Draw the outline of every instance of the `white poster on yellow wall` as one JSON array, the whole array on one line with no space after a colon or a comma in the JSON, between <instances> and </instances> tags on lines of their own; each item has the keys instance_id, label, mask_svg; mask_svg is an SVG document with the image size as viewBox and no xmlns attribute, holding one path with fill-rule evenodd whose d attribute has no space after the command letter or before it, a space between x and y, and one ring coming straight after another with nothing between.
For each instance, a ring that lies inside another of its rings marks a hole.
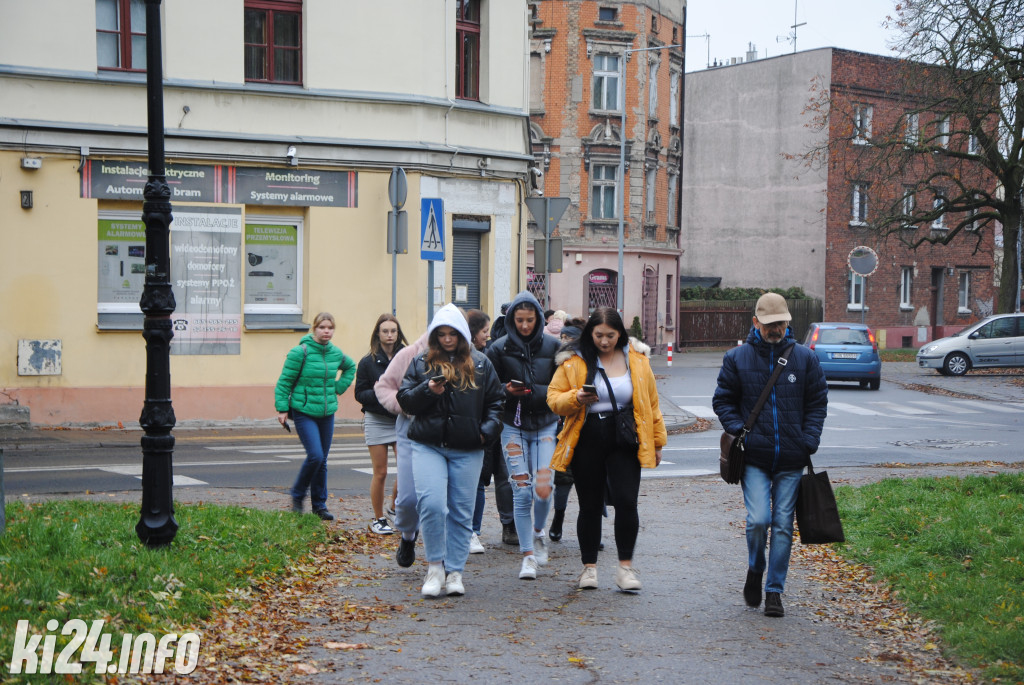
<instances>
[{"instance_id":1,"label":"white poster on yellow wall","mask_svg":"<svg viewBox=\"0 0 1024 685\"><path fill-rule=\"evenodd\" d=\"M174 207L171 228L171 251L170 268L172 289L177 306L172 316L174 336L170 348L171 354L203 355L240 354L242 318L242 214L240 208L204 207Z\"/></svg>"}]
</instances>

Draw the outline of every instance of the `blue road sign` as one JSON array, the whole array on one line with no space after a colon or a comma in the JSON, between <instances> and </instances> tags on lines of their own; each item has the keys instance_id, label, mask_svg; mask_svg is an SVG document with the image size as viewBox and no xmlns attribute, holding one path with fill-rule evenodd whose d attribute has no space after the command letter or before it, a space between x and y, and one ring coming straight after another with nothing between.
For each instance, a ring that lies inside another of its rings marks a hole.
<instances>
[{"instance_id":1,"label":"blue road sign","mask_svg":"<svg viewBox=\"0 0 1024 685\"><path fill-rule=\"evenodd\" d=\"M421 231L420 254L422 260L441 261L445 260L444 239L444 215L443 200L439 198L421 198Z\"/></svg>"}]
</instances>

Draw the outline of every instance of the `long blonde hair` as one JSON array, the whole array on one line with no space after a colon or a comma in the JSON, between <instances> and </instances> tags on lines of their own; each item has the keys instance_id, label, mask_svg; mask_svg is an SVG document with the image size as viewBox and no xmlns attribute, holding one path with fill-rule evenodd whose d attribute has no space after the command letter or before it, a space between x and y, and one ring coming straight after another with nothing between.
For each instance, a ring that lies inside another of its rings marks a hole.
<instances>
[{"instance_id":1,"label":"long blonde hair","mask_svg":"<svg viewBox=\"0 0 1024 685\"><path fill-rule=\"evenodd\" d=\"M474 364L472 359L470 342L466 340L461 334L457 335L458 341L454 354L454 359L449 362L449 353L442 349L438 341L439 326L430 332L428 343L428 348L425 360L428 371L431 375L443 375L458 390L476 389Z\"/></svg>"}]
</instances>

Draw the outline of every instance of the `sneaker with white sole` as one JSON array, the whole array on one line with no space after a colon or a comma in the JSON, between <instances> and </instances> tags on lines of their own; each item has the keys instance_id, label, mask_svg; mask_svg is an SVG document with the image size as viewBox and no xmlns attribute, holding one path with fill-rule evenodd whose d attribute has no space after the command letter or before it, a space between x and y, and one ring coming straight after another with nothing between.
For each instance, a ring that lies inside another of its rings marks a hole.
<instances>
[{"instance_id":1,"label":"sneaker with white sole","mask_svg":"<svg viewBox=\"0 0 1024 685\"><path fill-rule=\"evenodd\" d=\"M445 574L442 566L429 566L421 592L424 597L438 597L441 593L442 586L445 584Z\"/></svg>"},{"instance_id":2,"label":"sneaker with white sole","mask_svg":"<svg viewBox=\"0 0 1024 685\"><path fill-rule=\"evenodd\" d=\"M462 580L462 574L459 572L452 572L447 575L445 586L447 596L461 596L465 594L465 589Z\"/></svg>"},{"instance_id":3,"label":"sneaker with white sole","mask_svg":"<svg viewBox=\"0 0 1024 685\"><path fill-rule=\"evenodd\" d=\"M382 517L372 521L369 525L369 530L373 533L379 535L389 535L395 532L389 521L386 518Z\"/></svg>"},{"instance_id":4,"label":"sneaker with white sole","mask_svg":"<svg viewBox=\"0 0 1024 685\"><path fill-rule=\"evenodd\" d=\"M479 538L478 534L474 532L471 537L469 545L469 554L479 554L485 552L485 548Z\"/></svg>"},{"instance_id":5,"label":"sneaker with white sole","mask_svg":"<svg viewBox=\"0 0 1024 685\"><path fill-rule=\"evenodd\" d=\"M534 555L539 566L547 565L549 558L548 539L544 530L542 530L538 533L534 533Z\"/></svg>"},{"instance_id":6,"label":"sneaker with white sole","mask_svg":"<svg viewBox=\"0 0 1024 685\"><path fill-rule=\"evenodd\" d=\"M537 578L538 565L534 555L530 555L524 556L519 574L519 579L528 579L532 580Z\"/></svg>"},{"instance_id":7,"label":"sneaker with white sole","mask_svg":"<svg viewBox=\"0 0 1024 685\"><path fill-rule=\"evenodd\" d=\"M578 589L596 589L598 586L597 571L597 567L584 567L583 571L579 578L578 585Z\"/></svg>"},{"instance_id":8,"label":"sneaker with white sole","mask_svg":"<svg viewBox=\"0 0 1024 685\"><path fill-rule=\"evenodd\" d=\"M632 592L639 591L642 587L638 572L630 566L619 566L616 575L616 584L621 591Z\"/></svg>"}]
</instances>

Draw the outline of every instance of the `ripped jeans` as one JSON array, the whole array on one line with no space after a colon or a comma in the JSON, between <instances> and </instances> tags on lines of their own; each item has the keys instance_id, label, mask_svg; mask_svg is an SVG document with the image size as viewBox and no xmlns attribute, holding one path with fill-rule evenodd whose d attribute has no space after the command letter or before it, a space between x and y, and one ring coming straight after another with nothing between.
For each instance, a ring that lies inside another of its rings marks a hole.
<instances>
[{"instance_id":1,"label":"ripped jeans","mask_svg":"<svg viewBox=\"0 0 1024 685\"><path fill-rule=\"evenodd\" d=\"M554 474L550 467L556 444L557 421L537 430L526 430L518 427L502 424L501 445L512 487L514 520L522 554L533 552L534 531L544 529L550 511L554 486ZM547 497L541 498L536 492L537 486L547 486L549 490ZM539 476L538 471L547 471Z\"/></svg>"}]
</instances>

